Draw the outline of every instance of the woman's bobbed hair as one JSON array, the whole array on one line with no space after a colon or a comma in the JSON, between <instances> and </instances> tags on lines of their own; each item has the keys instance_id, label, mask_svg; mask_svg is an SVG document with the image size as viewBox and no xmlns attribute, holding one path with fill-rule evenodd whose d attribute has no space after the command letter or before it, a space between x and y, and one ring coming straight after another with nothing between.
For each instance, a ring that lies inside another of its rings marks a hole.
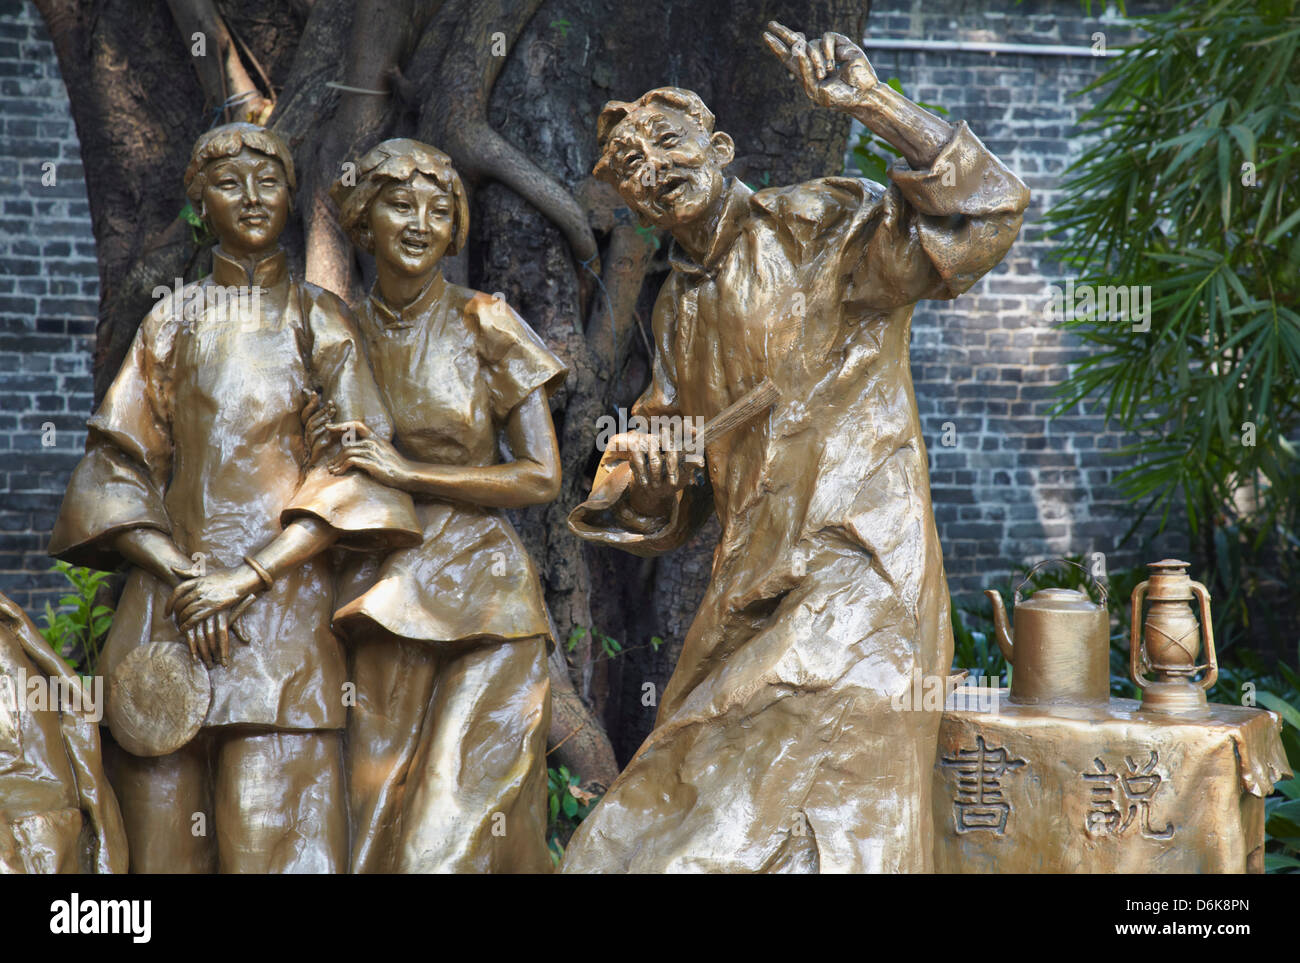
<instances>
[{"instance_id":1,"label":"woman's bobbed hair","mask_svg":"<svg viewBox=\"0 0 1300 963\"><path fill-rule=\"evenodd\" d=\"M467 239L469 222L467 197L460 177L448 156L434 147L411 139L397 138L381 142L355 162L355 168L346 171L331 188L330 195L337 207L339 223L359 247L373 255L373 237L367 227L367 216L371 204L388 181L405 182L417 171L430 178L453 198L453 233L447 254L454 255L463 248Z\"/></svg>"},{"instance_id":2,"label":"woman's bobbed hair","mask_svg":"<svg viewBox=\"0 0 1300 963\"><path fill-rule=\"evenodd\" d=\"M268 129L249 123L240 122L221 125L206 132L197 139L184 175L184 184L187 197L195 209L200 209L207 177L206 168L209 162L237 155L244 147L276 159L282 166L291 192L296 189L295 171L291 154L287 146L279 136Z\"/></svg>"}]
</instances>

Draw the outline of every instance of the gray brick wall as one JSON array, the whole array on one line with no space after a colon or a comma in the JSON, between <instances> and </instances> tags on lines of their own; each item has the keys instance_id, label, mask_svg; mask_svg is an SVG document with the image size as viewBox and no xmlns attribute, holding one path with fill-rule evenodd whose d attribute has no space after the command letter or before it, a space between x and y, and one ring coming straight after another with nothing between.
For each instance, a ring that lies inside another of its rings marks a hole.
<instances>
[{"instance_id":1,"label":"gray brick wall","mask_svg":"<svg viewBox=\"0 0 1300 963\"><path fill-rule=\"evenodd\" d=\"M1028 182L1035 195L1021 238L1004 263L956 303L923 302L915 313L912 357L917 396L930 449L934 503L952 591L965 595L1006 577L1014 566L1046 555L1106 551L1112 567L1186 550L1178 537L1167 537L1140 556L1113 551L1132 516L1112 484L1123 463L1110 456L1123 441L1093 416L1046 421L1053 389L1079 354L1079 347L1041 319L1047 287L1062 276L1049 262L1040 217L1058 194L1061 170L1079 151L1076 122L1087 102L1072 97L1104 67L1098 58L944 52L877 51L870 54L881 77L899 76L910 96L946 107L954 119L963 119ZM52 47L31 3L0 0L0 386L0 589L34 612L59 593L43 550L69 473L79 457L91 401L90 365L98 282L77 139ZM975 5L956 0L877 0L871 18L872 36L1086 45L1099 29L1112 47L1130 35L1125 23L1095 8L1088 18L1077 0L1003 0ZM42 163L55 163L56 184L42 186ZM941 445L946 422L956 427L956 446ZM54 425L53 446L42 446L45 425ZM809 21L810 31L834 26Z\"/></svg>"},{"instance_id":2,"label":"gray brick wall","mask_svg":"<svg viewBox=\"0 0 1300 963\"><path fill-rule=\"evenodd\" d=\"M1029 185L1034 196L1019 239L1003 263L956 302L922 302L914 313L911 365L930 458L933 499L951 592L965 597L1009 576L1016 566L1051 555L1106 553L1109 568L1137 564L1187 550L1184 535L1172 529L1145 549L1115 547L1135 516L1113 484L1127 464L1113 455L1126 439L1106 429L1101 418L1077 413L1050 422L1046 416L1054 404L1053 391L1082 353L1077 341L1043 319L1049 285L1063 282L1062 268L1051 264L1041 216L1059 197L1063 170L1082 150L1076 122L1091 101L1071 96L1100 75L1108 61L1099 57L942 51L874 51L866 49L880 78L899 77L908 96L947 108L951 120L962 120ZM871 37L1091 46L1098 31L1112 49L1134 35L1126 22L1096 3L1090 18L1077 0L1033 0L972 4L957 0L875 0L870 20ZM955 427L955 446L943 446L944 425ZM1168 7L1164 4L1129 4L1130 12Z\"/></svg>"},{"instance_id":3,"label":"gray brick wall","mask_svg":"<svg viewBox=\"0 0 1300 963\"><path fill-rule=\"evenodd\" d=\"M44 552L63 489L84 445L84 424L92 402L91 359L98 300L98 273L77 137L56 58L42 21L30 3L7 0L0 4L0 589L34 614L59 596L62 579L47 573L52 563ZM54 183L46 182L51 163Z\"/></svg>"}]
</instances>

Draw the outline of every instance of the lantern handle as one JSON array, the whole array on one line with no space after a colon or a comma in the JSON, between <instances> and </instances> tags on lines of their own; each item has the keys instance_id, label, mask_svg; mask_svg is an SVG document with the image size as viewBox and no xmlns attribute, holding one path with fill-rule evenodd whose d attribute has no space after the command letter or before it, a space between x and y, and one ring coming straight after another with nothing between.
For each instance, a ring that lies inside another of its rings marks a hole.
<instances>
[{"instance_id":1,"label":"lantern handle","mask_svg":"<svg viewBox=\"0 0 1300 963\"><path fill-rule=\"evenodd\" d=\"M1214 643L1213 630L1210 614L1210 598L1208 590L1202 583L1191 581L1190 588L1199 601L1202 634L1206 650L1206 676L1197 684L1204 690L1208 691L1217 681L1219 669Z\"/></svg>"},{"instance_id":2,"label":"lantern handle","mask_svg":"<svg viewBox=\"0 0 1300 963\"><path fill-rule=\"evenodd\" d=\"M1149 581L1143 581L1134 588L1131 603L1130 654L1130 673L1133 680L1140 690L1147 688L1150 683L1143 677L1140 667L1140 661L1142 657L1142 647L1140 639L1142 628L1142 603L1147 591Z\"/></svg>"}]
</instances>

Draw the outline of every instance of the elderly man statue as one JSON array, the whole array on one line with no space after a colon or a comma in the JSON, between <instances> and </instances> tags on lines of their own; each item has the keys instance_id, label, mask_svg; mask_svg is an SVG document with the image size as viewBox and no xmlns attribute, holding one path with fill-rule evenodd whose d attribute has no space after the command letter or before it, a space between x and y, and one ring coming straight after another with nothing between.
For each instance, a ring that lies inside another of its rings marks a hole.
<instances>
[{"instance_id":1,"label":"elderly man statue","mask_svg":"<svg viewBox=\"0 0 1300 963\"><path fill-rule=\"evenodd\" d=\"M956 298L1001 260L1016 237L1030 192L962 123L951 126L880 82L859 46L835 32L814 41L772 22L764 39L817 105L847 112L896 148L908 164L891 170L889 188L841 176L755 192L722 174L735 148L696 93L676 88L653 89L633 103L607 103L597 123L601 154L595 169L645 221L672 231L677 251L653 312L653 380L632 411L645 418L711 418L767 378L781 391L771 411L707 446L707 485L659 435L617 436L597 472L597 490L619 459L631 460L632 482L613 505L575 509L569 527L586 539L649 557L680 546L712 506L722 522L711 580L659 705L656 728L572 840L562 868L569 872L927 871L931 866L930 783L940 712L906 698L918 677L945 678L953 656L948 597L930 501L926 453L909 370L910 319L917 300Z\"/></svg>"}]
</instances>

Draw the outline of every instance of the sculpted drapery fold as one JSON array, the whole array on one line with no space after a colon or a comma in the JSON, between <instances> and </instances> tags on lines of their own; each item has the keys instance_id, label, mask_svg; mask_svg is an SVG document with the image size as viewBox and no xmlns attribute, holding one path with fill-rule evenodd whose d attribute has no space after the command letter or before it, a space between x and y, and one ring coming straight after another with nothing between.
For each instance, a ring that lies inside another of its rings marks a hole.
<instances>
[{"instance_id":1,"label":"sculpted drapery fold","mask_svg":"<svg viewBox=\"0 0 1300 963\"><path fill-rule=\"evenodd\" d=\"M125 363L89 425L87 452L72 476L51 540L50 553L71 562L110 570L123 562L113 546L116 535L135 527L153 528L168 534L185 554L202 554L207 565L231 566L266 545L295 517L312 516L337 530L341 547L369 549L413 544L419 531L410 497L354 472L335 477L321 468L308 469L300 412L308 391L319 390L352 418L391 436L392 422L369 373L349 311L334 295L289 278L282 251L272 254L250 269L216 251L212 276L184 290L184 301L196 296L205 306L189 317L165 298L142 323ZM343 727L345 711L338 693L346 677L341 650L328 628L333 594L325 560L318 557L286 576L240 617L245 633L262 643L234 647L231 666L212 668L213 698L207 725L254 724L303 729ZM109 674L135 646L152 641L182 641L175 624L161 612L171 588L141 570L132 571L105 649L103 670ZM260 286L260 312L238 319L206 297L208 288Z\"/></svg>"},{"instance_id":2,"label":"sculpted drapery fold","mask_svg":"<svg viewBox=\"0 0 1300 963\"><path fill-rule=\"evenodd\" d=\"M929 780L939 714L896 711L891 704L917 674L943 677L952 661L952 638L941 554L930 505L927 462L908 361L911 310L918 298L955 298L1000 260L1018 232L1029 191L960 123L927 170L894 169L889 188L835 176L753 193L743 184L727 181L717 223L698 261L678 249L653 313L656 348L652 382L633 414L711 418L766 378L781 391L770 413L708 446L708 478L686 485L659 514L642 515L628 493L608 510L577 509L571 527L588 540L648 556L676 548L712 506L722 523L710 584L659 706L656 728L569 845L564 871L919 871L930 866ZM603 476L621 455L611 450L599 466Z\"/></svg>"}]
</instances>

